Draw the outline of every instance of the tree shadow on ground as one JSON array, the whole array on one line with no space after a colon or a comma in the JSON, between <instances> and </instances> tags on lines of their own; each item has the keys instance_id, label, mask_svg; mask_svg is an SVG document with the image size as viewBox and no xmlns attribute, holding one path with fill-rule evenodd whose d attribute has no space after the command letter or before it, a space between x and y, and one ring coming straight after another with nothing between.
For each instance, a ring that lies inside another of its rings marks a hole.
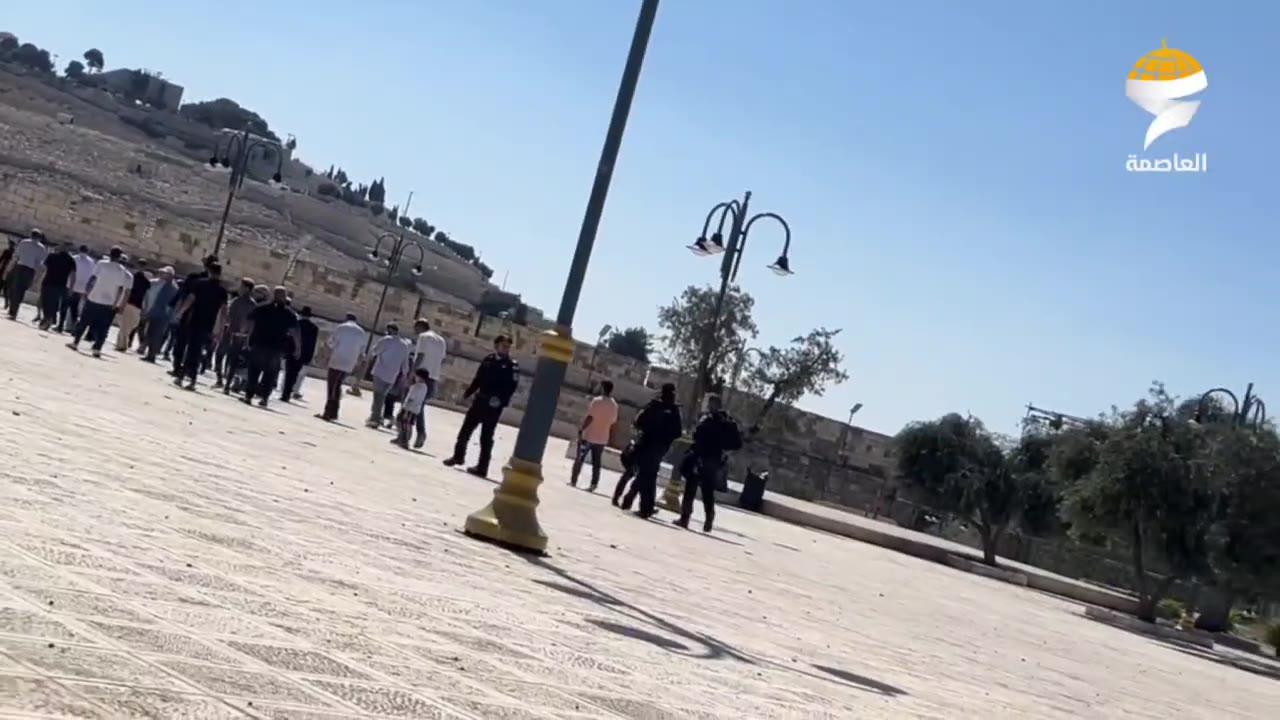
<instances>
[{"instance_id":1,"label":"tree shadow on ground","mask_svg":"<svg viewBox=\"0 0 1280 720\"><path fill-rule=\"evenodd\" d=\"M724 660L791 673L849 688L891 697L906 695L905 690L848 671L817 664L813 665L817 672L783 663L740 650L714 637L691 630L636 606L602 588L574 575L542 558L522 555L527 562L555 575L565 582L534 580L541 585L594 603L612 612L648 626L657 632L635 626L588 618L588 622L606 631L651 644L668 652L695 659L719 661Z\"/></svg>"}]
</instances>

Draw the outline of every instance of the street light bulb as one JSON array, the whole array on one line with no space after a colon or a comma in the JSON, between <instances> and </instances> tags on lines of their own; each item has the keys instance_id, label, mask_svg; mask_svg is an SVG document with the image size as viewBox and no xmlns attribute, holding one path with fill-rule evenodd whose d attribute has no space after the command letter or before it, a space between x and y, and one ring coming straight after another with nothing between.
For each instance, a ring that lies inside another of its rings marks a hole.
<instances>
[{"instance_id":1,"label":"street light bulb","mask_svg":"<svg viewBox=\"0 0 1280 720\"><path fill-rule=\"evenodd\" d=\"M785 255L781 255L772 265L768 266L774 273L780 276L786 276L794 274L789 265L789 260Z\"/></svg>"},{"instance_id":2,"label":"street light bulb","mask_svg":"<svg viewBox=\"0 0 1280 720\"><path fill-rule=\"evenodd\" d=\"M412 271L414 275L420 275L423 271L423 267L419 264L415 265Z\"/></svg>"},{"instance_id":3,"label":"street light bulb","mask_svg":"<svg viewBox=\"0 0 1280 720\"><path fill-rule=\"evenodd\" d=\"M710 237L709 242L706 246L707 250L713 254L723 253L725 249L722 233L716 232Z\"/></svg>"},{"instance_id":4,"label":"street light bulb","mask_svg":"<svg viewBox=\"0 0 1280 720\"><path fill-rule=\"evenodd\" d=\"M210 167L215 169L218 167L219 161L216 156L212 156L209 160L208 163Z\"/></svg>"},{"instance_id":5,"label":"street light bulb","mask_svg":"<svg viewBox=\"0 0 1280 720\"><path fill-rule=\"evenodd\" d=\"M378 254L376 250L368 252L367 258L371 261L376 261L378 258Z\"/></svg>"},{"instance_id":6,"label":"street light bulb","mask_svg":"<svg viewBox=\"0 0 1280 720\"><path fill-rule=\"evenodd\" d=\"M277 184L282 182L282 177L281 173L277 172L272 177L272 181Z\"/></svg>"},{"instance_id":7,"label":"street light bulb","mask_svg":"<svg viewBox=\"0 0 1280 720\"><path fill-rule=\"evenodd\" d=\"M707 242L705 238L699 237L695 242L687 247L697 256L707 256L713 253L707 247Z\"/></svg>"},{"instance_id":8,"label":"street light bulb","mask_svg":"<svg viewBox=\"0 0 1280 720\"><path fill-rule=\"evenodd\" d=\"M229 157L225 157L221 159L220 163L223 168L231 168L231 161Z\"/></svg>"}]
</instances>

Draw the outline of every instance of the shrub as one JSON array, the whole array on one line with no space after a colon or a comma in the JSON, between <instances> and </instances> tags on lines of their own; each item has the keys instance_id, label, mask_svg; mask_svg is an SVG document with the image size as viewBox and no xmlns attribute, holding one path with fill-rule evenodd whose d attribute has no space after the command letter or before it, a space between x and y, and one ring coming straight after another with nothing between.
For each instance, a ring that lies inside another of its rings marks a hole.
<instances>
[{"instance_id":1,"label":"shrub","mask_svg":"<svg viewBox=\"0 0 1280 720\"><path fill-rule=\"evenodd\" d=\"M376 217L380 216L385 212L385 207L382 203L378 202L372 202L369 207L371 214Z\"/></svg>"},{"instance_id":2,"label":"shrub","mask_svg":"<svg viewBox=\"0 0 1280 720\"><path fill-rule=\"evenodd\" d=\"M1278 657L1280 657L1280 621L1271 625L1267 630L1264 637L1265 641L1274 648Z\"/></svg>"},{"instance_id":3,"label":"shrub","mask_svg":"<svg viewBox=\"0 0 1280 720\"><path fill-rule=\"evenodd\" d=\"M317 189L317 194L323 196L336 198L340 197L340 191L338 186L332 182L321 182Z\"/></svg>"},{"instance_id":4,"label":"shrub","mask_svg":"<svg viewBox=\"0 0 1280 720\"><path fill-rule=\"evenodd\" d=\"M1180 621L1186 612L1185 605L1180 601L1171 598L1167 598L1160 601L1157 607L1156 614L1158 618L1174 621Z\"/></svg>"}]
</instances>

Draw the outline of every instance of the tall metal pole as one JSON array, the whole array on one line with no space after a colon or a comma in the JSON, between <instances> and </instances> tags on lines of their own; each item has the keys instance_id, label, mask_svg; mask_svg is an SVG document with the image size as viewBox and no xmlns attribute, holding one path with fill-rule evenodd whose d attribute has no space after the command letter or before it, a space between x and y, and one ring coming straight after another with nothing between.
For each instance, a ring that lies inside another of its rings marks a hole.
<instances>
[{"instance_id":1,"label":"tall metal pole","mask_svg":"<svg viewBox=\"0 0 1280 720\"><path fill-rule=\"evenodd\" d=\"M702 339L698 369L690 393L690 401L684 417L690 427L697 423L704 386L704 380L710 369L711 358L722 317L727 290L733 279L738 256L743 250L742 245L744 226L748 215L751 192L747 191L744 195L741 205L733 215L730 233L721 266L721 282L712 311L712 316Z\"/></svg>"},{"instance_id":2,"label":"tall metal pole","mask_svg":"<svg viewBox=\"0 0 1280 720\"><path fill-rule=\"evenodd\" d=\"M556 320L555 330L544 333L533 382L511 459L503 469L503 480L488 505L467 517L464 528L467 534L494 541L516 549L540 553L546 550L548 539L537 519L538 487L542 481L541 463L556 411L560 389L575 348L571 328L618 156L660 0L643 0L579 235Z\"/></svg>"}]
</instances>

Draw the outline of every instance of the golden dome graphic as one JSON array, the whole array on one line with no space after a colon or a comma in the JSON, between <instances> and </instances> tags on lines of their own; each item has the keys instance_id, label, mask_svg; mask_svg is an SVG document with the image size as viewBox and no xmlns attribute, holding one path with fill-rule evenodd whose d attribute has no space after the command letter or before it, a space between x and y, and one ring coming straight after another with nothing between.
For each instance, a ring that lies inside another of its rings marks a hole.
<instances>
[{"instance_id":1,"label":"golden dome graphic","mask_svg":"<svg viewBox=\"0 0 1280 720\"><path fill-rule=\"evenodd\" d=\"M1149 82L1164 82L1184 79L1203 72L1203 68L1195 58L1184 51L1168 47L1167 39L1162 41L1162 47L1141 57L1129 74L1129 80Z\"/></svg>"}]
</instances>

